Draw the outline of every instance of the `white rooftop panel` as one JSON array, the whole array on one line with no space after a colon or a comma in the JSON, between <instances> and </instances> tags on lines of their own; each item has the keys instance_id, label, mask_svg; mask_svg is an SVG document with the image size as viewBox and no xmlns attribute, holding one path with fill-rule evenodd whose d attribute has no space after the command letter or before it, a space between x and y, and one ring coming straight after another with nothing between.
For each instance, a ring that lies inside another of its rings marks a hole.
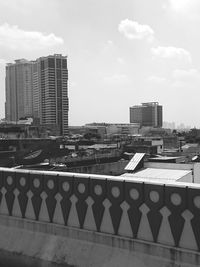
<instances>
[{"instance_id":1,"label":"white rooftop panel","mask_svg":"<svg viewBox=\"0 0 200 267\"><path fill-rule=\"evenodd\" d=\"M142 160L145 155L145 153L136 153L130 161L125 168L125 170L132 171L134 171L137 166L141 160Z\"/></svg>"},{"instance_id":2,"label":"white rooftop panel","mask_svg":"<svg viewBox=\"0 0 200 267\"><path fill-rule=\"evenodd\" d=\"M192 173L192 171L190 170L183 170L165 169L147 168L147 169L140 171L139 171L136 173L127 173L122 176L126 178L126 179L137 178L141 178L147 180L170 180L174 181L178 180L183 177L187 175Z\"/></svg>"}]
</instances>

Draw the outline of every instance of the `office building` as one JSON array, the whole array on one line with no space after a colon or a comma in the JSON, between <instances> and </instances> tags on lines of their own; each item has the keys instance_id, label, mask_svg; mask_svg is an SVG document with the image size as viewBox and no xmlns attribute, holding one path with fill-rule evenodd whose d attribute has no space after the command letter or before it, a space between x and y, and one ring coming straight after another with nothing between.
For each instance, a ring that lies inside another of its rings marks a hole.
<instances>
[{"instance_id":1,"label":"office building","mask_svg":"<svg viewBox=\"0 0 200 267\"><path fill-rule=\"evenodd\" d=\"M15 60L15 63L11 63L7 64L6 69L6 95L5 112L5 116L7 121L17 122L20 118L27 117L33 117L33 113L32 80L32 62L28 61L24 59Z\"/></svg>"},{"instance_id":2,"label":"office building","mask_svg":"<svg viewBox=\"0 0 200 267\"><path fill-rule=\"evenodd\" d=\"M22 117L33 117L38 123L47 127L56 128L58 129L58 134L65 135L68 133L68 80L67 57L59 54L57 54L44 57L39 57L36 61L20 60L16 60L14 64L8 64L6 67L6 102L5 106L6 120L17 122Z\"/></svg>"},{"instance_id":3,"label":"office building","mask_svg":"<svg viewBox=\"0 0 200 267\"><path fill-rule=\"evenodd\" d=\"M143 127L162 127L162 106L157 102L150 102L146 103L142 103L141 105L137 105L130 107L130 123L140 123L140 126Z\"/></svg>"}]
</instances>

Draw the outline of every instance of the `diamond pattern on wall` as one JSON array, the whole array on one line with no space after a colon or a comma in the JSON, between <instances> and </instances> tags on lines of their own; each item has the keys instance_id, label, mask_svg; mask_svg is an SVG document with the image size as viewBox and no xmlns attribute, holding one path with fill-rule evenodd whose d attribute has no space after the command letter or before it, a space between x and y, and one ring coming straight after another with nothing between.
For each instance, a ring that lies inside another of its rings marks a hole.
<instances>
[{"instance_id":1,"label":"diamond pattern on wall","mask_svg":"<svg viewBox=\"0 0 200 267\"><path fill-rule=\"evenodd\" d=\"M187 237L187 232L190 232L191 248L200 250L200 188L197 186L169 185L141 182L129 179L126 180L122 177L108 177L104 176L76 174L52 172L53 173L46 172L6 169L0 169L0 212L6 216L16 216L33 220L40 220L47 223L54 223L82 229L85 227L88 231L95 231L123 237L137 239L142 238L151 242L159 242L162 244L185 248L190 248L190 244L185 244ZM142 225L147 225L149 238L145 238L145 230ZM161 233L161 229L165 229L170 233Z\"/></svg>"}]
</instances>

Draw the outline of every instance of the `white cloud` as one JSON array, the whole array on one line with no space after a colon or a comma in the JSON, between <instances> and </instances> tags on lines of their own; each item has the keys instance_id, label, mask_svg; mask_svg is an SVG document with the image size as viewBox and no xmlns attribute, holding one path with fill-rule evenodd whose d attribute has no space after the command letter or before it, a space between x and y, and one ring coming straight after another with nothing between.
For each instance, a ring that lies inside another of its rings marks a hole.
<instances>
[{"instance_id":1,"label":"white cloud","mask_svg":"<svg viewBox=\"0 0 200 267\"><path fill-rule=\"evenodd\" d=\"M103 78L104 82L110 85L124 85L130 83L130 81L129 77L125 74L113 74L115 75L108 76Z\"/></svg>"},{"instance_id":2,"label":"white cloud","mask_svg":"<svg viewBox=\"0 0 200 267\"><path fill-rule=\"evenodd\" d=\"M169 0L169 3L172 8L173 9L177 11L180 11L186 9L191 3L197 1L195 0Z\"/></svg>"},{"instance_id":3,"label":"white cloud","mask_svg":"<svg viewBox=\"0 0 200 267\"><path fill-rule=\"evenodd\" d=\"M114 50L115 50L116 47L115 46L114 42L111 40L107 40L104 44L103 42L102 49L102 53L109 53Z\"/></svg>"},{"instance_id":4,"label":"white cloud","mask_svg":"<svg viewBox=\"0 0 200 267\"><path fill-rule=\"evenodd\" d=\"M200 6L200 1L198 0L168 0L168 3L171 9L178 14L181 14L190 18L193 19L199 18Z\"/></svg>"},{"instance_id":5,"label":"white cloud","mask_svg":"<svg viewBox=\"0 0 200 267\"><path fill-rule=\"evenodd\" d=\"M148 25L144 25L140 24L136 21L128 20L130 19L126 19L121 21L118 27L119 32L123 34L128 39L139 39L137 40L145 39L149 41L152 41L154 38L154 32L152 28Z\"/></svg>"},{"instance_id":6,"label":"white cloud","mask_svg":"<svg viewBox=\"0 0 200 267\"><path fill-rule=\"evenodd\" d=\"M163 84L161 85L167 84L167 85L172 87L173 88L182 88L189 90L195 88L199 88L200 84L200 71L194 68L190 68L192 69L175 69L168 78L163 77L154 75L152 75L148 77L148 81L152 83L153 84L159 84L157 85Z\"/></svg>"},{"instance_id":7,"label":"white cloud","mask_svg":"<svg viewBox=\"0 0 200 267\"><path fill-rule=\"evenodd\" d=\"M113 45L113 41L112 40L108 40L107 42L107 46L108 45L112 46Z\"/></svg>"},{"instance_id":8,"label":"white cloud","mask_svg":"<svg viewBox=\"0 0 200 267\"><path fill-rule=\"evenodd\" d=\"M31 31L26 31L22 29L21 29L16 25L10 25L6 23L5 23L1 25L0 26L0 46L2 46L7 47L14 50L38 50L63 44L64 42L62 38L58 37L53 33L47 34L41 33L43 32Z\"/></svg>"},{"instance_id":9,"label":"white cloud","mask_svg":"<svg viewBox=\"0 0 200 267\"><path fill-rule=\"evenodd\" d=\"M118 57L117 60L118 63L122 65L126 63L125 62L124 58L120 57Z\"/></svg>"},{"instance_id":10,"label":"white cloud","mask_svg":"<svg viewBox=\"0 0 200 267\"><path fill-rule=\"evenodd\" d=\"M19 15L33 15L33 10L37 12L38 12L38 9L42 10L46 8L48 3L48 12L52 11L51 10L55 12L55 9L58 1L50 0L42 0L44 1L38 0L7 0L5 1L0 1L1 9L7 10L7 12L13 13L17 12L15 13Z\"/></svg>"},{"instance_id":11,"label":"white cloud","mask_svg":"<svg viewBox=\"0 0 200 267\"><path fill-rule=\"evenodd\" d=\"M177 69L173 71L173 78L178 79L193 79L200 78L200 72L196 69L191 69L187 70L181 69Z\"/></svg>"},{"instance_id":12,"label":"white cloud","mask_svg":"<svg viewBox=\"0 0 200 267\"><path fill-rule=\"evenodd\" d=\"M166 81L166 78L158 76L157 76L151 75L153 76L148 77L148 81L152 82L153 83L158 83L158 84L162 83Z\"/></svg>"},{"instance_id":13,"label":"white cloud","mask_svg":"<svg viewBox=\"0 0 200 267\"><path fill-rule=\"evenodd\" d=\"M184 12L188 10L188 9L192 9L198 6L199 4L199 0L169 0L169 3L172 9L179 12Z\"/></svg>"},{"instance_id":14,"label":"white cloud","mask_svg":"<svg viewBox=\"0 0 200 267\"><path fill-rule=\"evenodd\" d=\"M187 86L188 90L189 90L194 87L199 87L200 85L200 72L196 69L191 69L187 70L181 69L177 69L173 71L172 78L173 79L172 83L173 87L182 87Z\"/></svg>"},{"instance_id":15,"label":"white cloud","mask_svg":"<svg viewBox=\"0 0 200 267\"><path fill-rule=\"evenodd\" d=\"M164 46L159 46L157 47L151 48L151 51L154 56L166 59L171 59L186 60L184 61L190 62L192 61L191 57L190 52L182 48L175 47L171 46L166 47Z\"/></svg>"},{"instance_id":16,"label":"white cloud","mask_svg":"<svg viewBox=\"0 0 200 267\"><path fill-rule=\"evenodd\" d=\"M4 65L3 66L7 64L5 63L9 62L4 59L0 58L0 65Z\"/></svg>"}]
</instances>

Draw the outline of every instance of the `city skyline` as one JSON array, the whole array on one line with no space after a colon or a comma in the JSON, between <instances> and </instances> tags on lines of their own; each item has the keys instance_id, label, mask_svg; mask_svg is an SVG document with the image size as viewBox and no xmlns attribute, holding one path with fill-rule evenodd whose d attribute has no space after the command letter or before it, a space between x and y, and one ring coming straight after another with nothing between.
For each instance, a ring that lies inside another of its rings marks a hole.
<instances>
[{"instance_id":1,"label":"city skyline","mask_svg":"<svg viewBox=\"0 0 200 267\"><path fill-rule=\"evenodd\" d=\"M5 88L5 64L24 57L28 60L57 53L59 54L68 55L69 69L69 125L82 125L89 122L129 122L129 107L142 102L158 101L163 105L164 113L164 121L173 121L177 124L183 123L187 125L200 127L200 121L198 117L198 103L200 80L200 70L198 40L198 26L200 22L200 4L198 0L157 0L152 2L145 0L129 0L117 2L113 0L92 1L87 0L83 3L79 1L33 0L9 0L0 2L0 81L1 89L0 110L0 118L4 118Z\"/></svg>"}]
</instances>

